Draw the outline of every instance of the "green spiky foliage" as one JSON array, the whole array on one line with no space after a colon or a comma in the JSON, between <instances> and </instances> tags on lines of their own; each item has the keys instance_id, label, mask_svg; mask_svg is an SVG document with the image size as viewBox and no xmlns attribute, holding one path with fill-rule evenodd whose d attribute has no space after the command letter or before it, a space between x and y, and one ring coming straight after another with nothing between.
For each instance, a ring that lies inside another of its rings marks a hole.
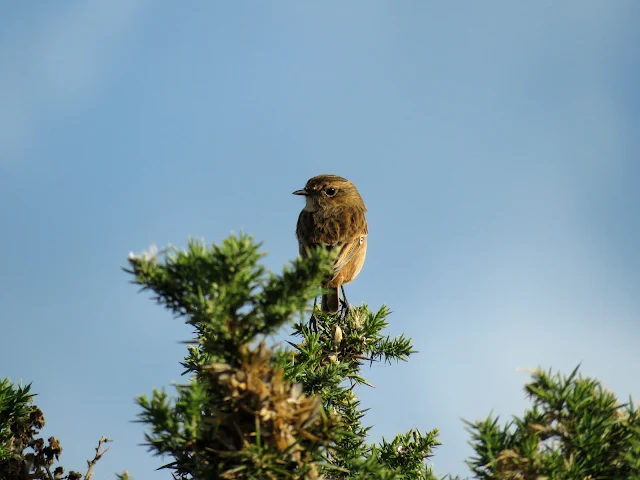
<instances>
[{"instance_id":1,"label":"green spiky foliage","mask_svg":"<svg viewBox=\"0 0 640 480\"><path fill-rule=\"evenodd\" d=\"M489 417L485 420L467 424L472 437L472 445L476 454L468 463L478 479L542 480L546 479L615 480L640 480L640 417L636 408L631 400L625 404L620 403L613 393L603 388L596 379L579 377L577 368L568 376L541 371L534 371L532 381L525 386L525 392L534 405L521 418L516 417L501 428L498 418Z\"/></svg>"},{"instance_id":2,"label":"green spiky foliage","mask_svg":"<svg viewBox=\"0 0 640 480\"><path fill-rule=\"evenodd\" d=\"M364 413L354 389L359 386L371 386L363 376L363 367L381 361L391 364L400 360L406 361L413 352L410 340L402 336L392 338L382 333L388 325L386 320L390 312L384 305L375 313L370 311L366 305L351 308L346 316L325 314L316 309L312 322L303 321L294 324L293 335L301 339L299 343L289 342L294 350L282 353L279 359L291 380L301 383L305 391L321 395L326 409L337 414L348 427L349 434L336 439L334 447L327 455L330 465L340 470L331 473L331 478L400 478L413 479L432 478L431 468L424 461L431 455L433 448L438 445L436 429L424 436L418 429L396 436L390 444L383 439L381 446L367 443L367 435L370 427L363 423ZM386 473L379 471L382 465Z\"/></svg>"},{"instance_id":3,"label":"green spiky foliage","mask_svg":"<svg viewBox=\"0 0 640 480\"><path fill-rule=\"evenodd\" d=\"M364 413L357 396L358 388L368 388L362 369L371 363L406 361L413 352L410 340L403 337L392 338L384 334L389 310L385 307L374 313L366 305L351 308L347 315L327 315L316 310L310 327L308 307L318 294L318 284L331 273L331 254L323 250L311 251L306 259L298 258L278 274L270 273L259 263L264 254L249 235L231 236L217 246L191 241L184 252L172 247L162 252L153 251L130 256L128 271L142 288L151 292L154 299L194 328L195 337L189 346L183 365L189 380L178 387L174 396L156 389L150 398L143 395L137 399L142 409L138 419L147 426L146 441L151 451L171 459L166 465L178 479L299 479L304 478L351 479L435 479L425 461L438 443L435 430L424 435L416 429L378 445L368 443ZM284 347L268 346L267 338L285 326L292 326L292 340Z\"/></svg>"},{"instance_id":4,"label":"green spiky foliage","mask_svg":"<svg viewBox=\"0 0 640 480\"><path fill-rule=\"evenodd\" d=\"M44 413L32 403L34 395L31 391L31 385L15 385L8 379L0 379L0 480L90 480L92 469L108 449L103 450L103 444L111 441L104 436L100 441L94 458L88 462L87 472L83 474L76 471L70 471L66 474L63 466L58 463L63 449L59 441L53 435L46 441L38 435L45 424Z\"/></svg>"},{"instance_id":5,"label":"green spiky foliage","mask_svg":"<svg viewBox=\"0 0 640 480\"><path fill-rule=\"evenodd\" d=\"M15 385L8 379L0 379L0 462L6 461L11 458L15 450L22 450L23 442L32 436L30 434L34 428L41 428L41 422L35 422L41 415L31 403L34 395L30 393L31 385ZM18 430L24 431L25 435L20 435ZM33 421L29 421L30 417L33 417ZM25 427L19 428L20 425Z\"/></svg>"}]
</instances>

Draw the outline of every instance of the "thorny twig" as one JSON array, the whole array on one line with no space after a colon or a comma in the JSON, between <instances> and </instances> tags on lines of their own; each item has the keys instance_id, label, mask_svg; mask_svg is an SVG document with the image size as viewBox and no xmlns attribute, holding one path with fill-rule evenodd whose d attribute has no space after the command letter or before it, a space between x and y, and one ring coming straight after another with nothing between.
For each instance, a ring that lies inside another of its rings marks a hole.
<instances>
[{"instance_id":1,"label":"thorny twig","mask_svg":"<svg viewBox=\"0 0 640 480\"><path fill-rule=\"evenodd\" d=\"M99 442L97 447L95 448L96 454L92 460L87 460L88 469L85 475L85 480L89 480L92 478L93 474L92 470L95 465L103 456L110 449L106 448L104 451L100 451L105 443L112 442L108 437L102 436Z\"/></svg>"}]
</instances>

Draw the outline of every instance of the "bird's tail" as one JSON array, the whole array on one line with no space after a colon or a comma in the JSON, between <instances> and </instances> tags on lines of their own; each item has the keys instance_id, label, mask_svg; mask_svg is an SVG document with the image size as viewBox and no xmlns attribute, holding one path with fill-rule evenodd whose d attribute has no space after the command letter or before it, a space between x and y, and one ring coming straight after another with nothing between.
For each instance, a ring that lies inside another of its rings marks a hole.
<instances>
[{"instance_id":1,"label":"bird's tail","mask_svg":"<svg viewBox=\"0 0 640 480\"><path fill-rule=\"evenodd\" d=\"M333 314L337 313L339 309L339 296L338 287L329 287L330 291L322 295L322 302L321 306L323 311Z\"/></svg>"}]
</instances>

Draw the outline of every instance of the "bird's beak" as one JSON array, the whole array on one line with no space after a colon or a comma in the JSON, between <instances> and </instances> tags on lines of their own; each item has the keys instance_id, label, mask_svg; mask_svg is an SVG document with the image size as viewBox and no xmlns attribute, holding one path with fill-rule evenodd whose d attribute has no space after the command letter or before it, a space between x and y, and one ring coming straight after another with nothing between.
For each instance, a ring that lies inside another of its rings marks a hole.
<instances>
[{"instance_id":1,"label":"bird's beak","mask_svg":"<svg viewBox=\"0 0 640 480\"><path fill-rule=\"evenodd\" d=\"M292 193L295 195L302 195L306 196L310 193L303 189L300 190L297 190Z\"/></svg>"}]
</instances>

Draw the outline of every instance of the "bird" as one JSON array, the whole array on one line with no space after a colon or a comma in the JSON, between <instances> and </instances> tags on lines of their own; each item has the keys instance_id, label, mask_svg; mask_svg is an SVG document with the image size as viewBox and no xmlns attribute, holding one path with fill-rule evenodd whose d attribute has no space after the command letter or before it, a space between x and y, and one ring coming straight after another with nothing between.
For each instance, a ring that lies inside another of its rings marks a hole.
<instances>
[{"instance_id":1,"label":"bird","mask_svg":"<svg viewBox=\"0 0 640 480\"><path fill-rule=\"evenodd\" d=\"M325 281L322 286L325 290L322 296L321 309L331 314L337 313L340 305L339 288L342 290L344 311L347 315L349 307L344 290L344 285L353 281L361 271L366 257L368 229L365 214L367 210L363 200L355 186L348 180L340 176L331 174L323 174L310 178L303 189L294 191L294 195L305 196L306 203L299 215L296 230L300 254L304 257L310 248L325 248L329 250L339 249L333 264L333 276Z\"/></svg>"}]
</instances>

